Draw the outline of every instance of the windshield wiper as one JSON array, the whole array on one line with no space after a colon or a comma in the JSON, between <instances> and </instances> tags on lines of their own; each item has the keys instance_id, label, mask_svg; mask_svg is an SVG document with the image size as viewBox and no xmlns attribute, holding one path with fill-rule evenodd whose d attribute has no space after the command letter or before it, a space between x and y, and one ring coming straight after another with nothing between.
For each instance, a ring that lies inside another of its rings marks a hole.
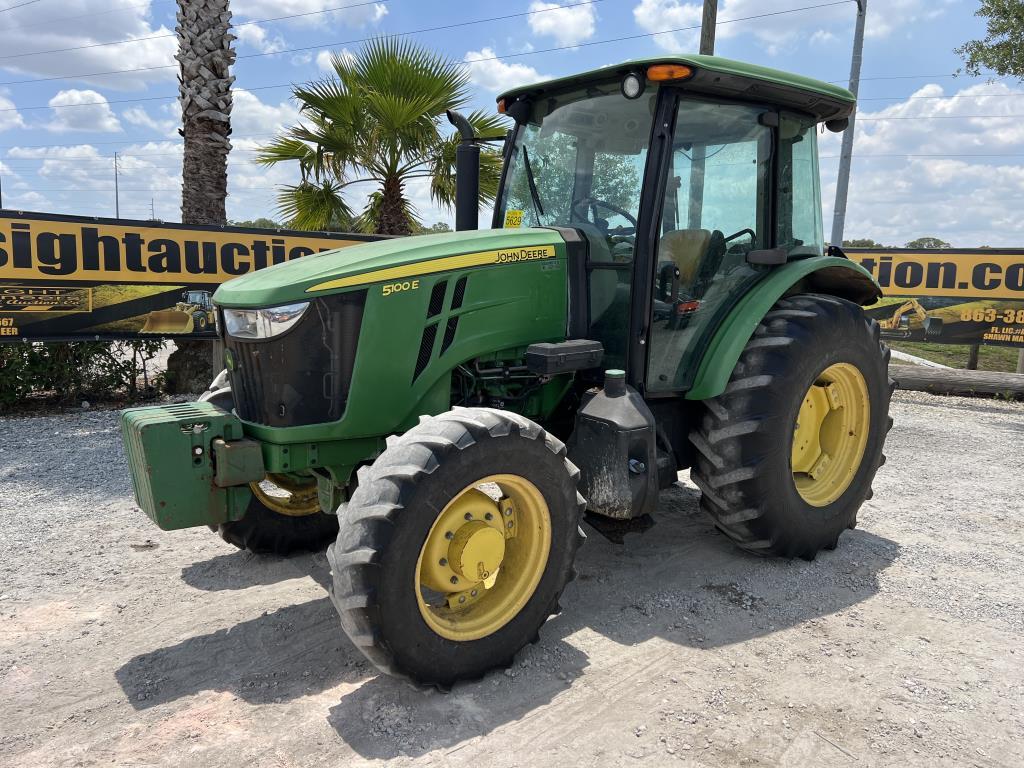
<instances>
[{"instance_id":1,"label":"windshield wiper","mask_svg":"<svg viewBox=\"0 0 1024 768\"><path fill-rule=\"evenodd\" d=\"M544 210L535 181L526 146L523 146L523 159L529 188L539 225L540 221L540 216L544 215Z\"/></svg>"}]
</instances>

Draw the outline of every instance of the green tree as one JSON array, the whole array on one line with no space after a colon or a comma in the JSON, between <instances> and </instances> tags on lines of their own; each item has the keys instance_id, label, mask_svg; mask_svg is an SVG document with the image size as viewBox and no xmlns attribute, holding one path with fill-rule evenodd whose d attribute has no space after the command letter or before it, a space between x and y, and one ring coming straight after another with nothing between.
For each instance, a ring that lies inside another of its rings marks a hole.
<instances>
[{"instance_id":1,"label":"green tree","mask_svg":"<svg viewBox=\"0 0 1024 768\"><path fill-rule=\"evenodd\" d=\"M331 56L333 75L323 80L295 87L292 93L299 104L302 121L261 149L257 161L267 165L297 161L302 176L298 185L284 187L278 198L280 214L298 229L328 229L341 221L351 221L357 230L382 234L410 234L417 223L416 213L407 196L407 184L417 179L429 179L431 200L449 210L454 202L457 135L446 126L445 110L462 108L469 100L468 75L461 65L405 39L389 38L372 40L356 55L336 53ZM496 196L501 164L500 153L486 148L481 152L480 203L490 203ZM498 138L505 132L500 116L477 111L467 116L479 137ZM353 185L361 185L350 191L367 203L360 212L353 210L348 193ZM367 197L366 185L373 189Z\"/></svg>"},{"instance_id":2,"label":"green tree","mask_svg":"<svg viewBox=\"0 0 1024 768\"><path fill-rule=\"evenodd\" d=\"M914 249L933 249L952 248L951 244L935 237L925 236L916 239L906 243L904 247Z\"/></svg>"},{"instance_id":3,"label":"green tree","mask_svg":"<svg viewBox=\"0 0 1024 768\"><path fill-rule=\"evenodd\" d=\"M553 132L546 136L542 133L532 143L529 155L545 217L544 222L558 221L565 222L571 218L569 209L573 199L577 150L577 138L568 133ZM635 198L639 191L639 173L634 156L599 153L594 158L593 184L590 196L628 210L636 210L638 203ZM508 190L508 209L533 211L533 202L526 174L517 174L516 180ZM599 215L610 215L606 210L600 208ZM577 211L583 216L587 211Z\"/></svg>"},{"instance_id":4,"label":"green tree","mask_svg":"<svg viewBox=\"0 0 1024 768\"><path fill-rule=\"evenodd\" d=\"M272 219L264 217L260 217L252 220L248 220L230 221L229 224L233 226L241 227L265 229L277 229L282 228L282 225Z\"/></svg>"},{"instance_id":5,"label":"green tree","mask_svg":"<svg viewBox=\"0 0 1024 768\"><path fill-rule=\"evenodd\" d=\"M860 239L843 240L842 245L844 247L859 248L885 248L882 244L868 238L858 238Z\"/></svg>"},{"instance_id":6,"label":"green tree","mask_svg":"<svg viewBox=\"0 0 1024 768\"><path fill-rule=\"evenodd\" d=\"M984 68L1002 76L1012 76L1024 81L1024 4L1019 0L982 0L975 15L986 19L986 36L981 40L971 40L954 51L964 59L966 73L977 77Z\"/></svg>"}]
</instances>

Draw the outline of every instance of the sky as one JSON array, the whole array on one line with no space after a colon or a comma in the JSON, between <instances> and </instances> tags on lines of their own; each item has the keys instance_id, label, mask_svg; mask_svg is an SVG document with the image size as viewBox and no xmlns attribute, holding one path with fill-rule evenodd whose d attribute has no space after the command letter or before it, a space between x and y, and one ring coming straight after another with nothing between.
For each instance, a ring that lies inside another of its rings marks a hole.
<instances>
[{"instance_id":1,"label":"sky","mask_svg":"<svg viewBox=\"0 0 1024 768\"><path fill-rule=\"evenodd\" d=\"M0 0L0 181L5 208L100 216L115 215L114 152L118 154L119 210L124 218L179 220L180 173L173 0ZM357 51L367 37L404 34L466 66L476 108L493 109L495 93L509 87L631 59L696 51L702 4L683 0L478 0L472 3L434 0L232 0L237 56L227 215L234 221L274 215L276 188L296 180L298 169L281 166L268 169L252 163L254 149L299 118L290 96L290 85L326 77L331 51ZM962 63L953 48L984 35L984 21L972 15L979 4L970 0L870 0L846 233L898 246L918 236L937 236L957 246L1024 246L1024 84L1014 80L954 76ZM852 0L720 0L716 54L847 84L856 7ZM840 136L828 133L820 137L825 231L830 231ZM408 190L423 222L452 221L452 213L435 208L423 183Z\"/></svg>"}]
</instances>

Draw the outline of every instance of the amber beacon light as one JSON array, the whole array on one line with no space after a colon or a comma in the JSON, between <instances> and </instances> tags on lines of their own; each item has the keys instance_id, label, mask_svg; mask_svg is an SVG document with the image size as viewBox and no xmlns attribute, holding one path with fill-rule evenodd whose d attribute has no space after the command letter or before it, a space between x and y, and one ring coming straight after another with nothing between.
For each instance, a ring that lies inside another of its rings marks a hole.
<instances>
[{"instance_id":1,"label":"amber beacon light","mask_svg":"<svg viewBox=\"0 0 1024 768\"><path fill-rule=\"evenodd\" d=\"M652 81L661 82L684 80L690 78L693 74L693 69L689 66L674 64L655 64L647 68L647 78Z\"/></svg>"}]
</instances>

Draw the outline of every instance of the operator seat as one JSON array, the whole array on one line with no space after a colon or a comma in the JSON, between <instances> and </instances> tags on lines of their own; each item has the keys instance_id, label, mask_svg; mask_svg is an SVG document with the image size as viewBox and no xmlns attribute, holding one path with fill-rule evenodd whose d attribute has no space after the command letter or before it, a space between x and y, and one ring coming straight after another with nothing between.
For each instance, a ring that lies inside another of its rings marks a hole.
<instances>
[{"instance_id":1,"label":"operator seat","mask_svg":"<svg viewBox=\"0 0 1024 768\"><path fill-rule=\"evenodd\" d=\"M718 269L726 251L726 244L722 232L703 229L678 229L666 232L662 235L659 246L659 261L672 261L679 271L679 284L684 292L699 298L707 288Z\"/></svg>"}]
</instances>

